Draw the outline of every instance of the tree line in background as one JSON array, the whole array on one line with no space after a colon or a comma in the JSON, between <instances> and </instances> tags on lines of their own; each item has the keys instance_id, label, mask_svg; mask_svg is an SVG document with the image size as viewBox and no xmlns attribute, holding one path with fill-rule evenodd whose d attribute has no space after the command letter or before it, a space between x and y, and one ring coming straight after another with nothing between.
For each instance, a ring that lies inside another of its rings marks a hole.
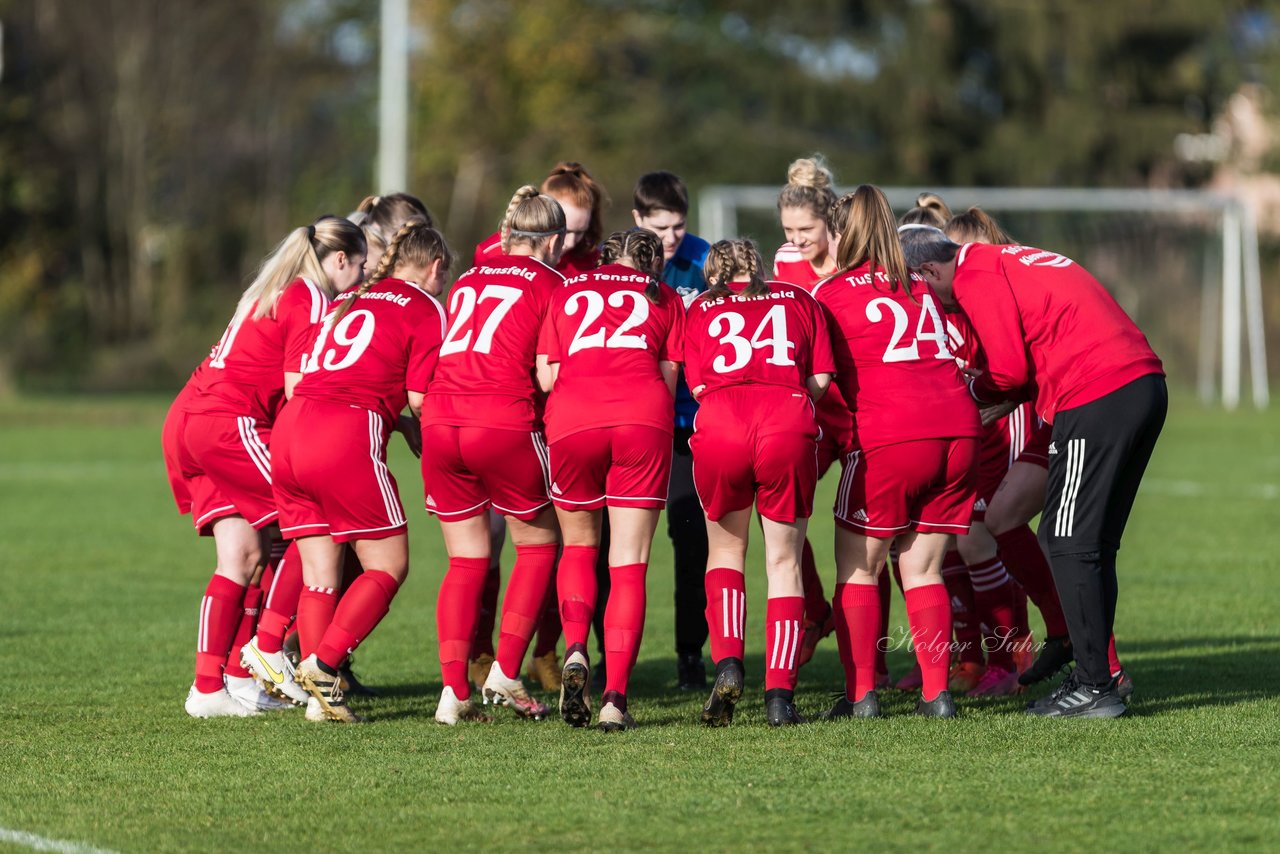
<instances>
[{"instance_id":1,"label":"tree line in background","mask_svg":"<svg viewBox=\"0 0 1280 854\"><path fill-rule=\"evenodd\" d=\"M815 150L827 154L842 183L1056 186L1195 186L1209 179L1208 166L1178 161L1172 141L1179 132L1203 132L1241 81L1271 82L1270 4L1213 4L1196 0L1022 3L1017 0L778 0L726 3L697 0L415 0L410 187L429 204L461 256L494 228L515 186L540 179L560 158L582 160L611 193L610 226L628 225L632 183L645 170L672 169L690 184L783 182L789 160ZM4 44L0 96L0 387L172 388L204 354L256 263L289 228L323 213L345 214L373 190L377 102L377 3L354 0L102 0L0 0Z\"/></svg>"}]
</instances>

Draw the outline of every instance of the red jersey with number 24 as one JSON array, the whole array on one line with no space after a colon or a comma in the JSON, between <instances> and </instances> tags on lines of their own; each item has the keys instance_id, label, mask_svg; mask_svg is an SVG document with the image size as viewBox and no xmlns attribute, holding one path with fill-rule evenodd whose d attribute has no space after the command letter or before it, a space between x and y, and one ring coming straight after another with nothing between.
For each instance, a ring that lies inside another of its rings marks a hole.
<instances>
[{"instance_id":1,"label":"red jersey with number 24","mask_svg":"<svg viewBox=\"0 0 1280 854\"><path fill-rule=\"evenodd\" d=\"M307 371L293 392L297 397L351 405L376 412L392 425L407 403L407 391L425 392L434 372L444 331L444 312L437 300L416 285L399 279L385 278L371 286L340 318L337 314L352 297L350 293L340 296L326 321L309 357Z\"/></svg>"},{"instance_id":2,"label":"red jersey with number 24","mask_svg":"<svg viewBox=\"0 0 1280 854\"><path fill-rule=\"evenodd\" d=\"M911 275L911 297L899 286L891 290L888 275L866 264L819 284L813 293L828 312L837 366L837 381L855 418L855 447L865 450L917 439L979 437L982 433L978 413L950 349L947 327L932 291L922 277Z\"/></svg>"},{"instance_id":3,"label":"red jersey with number 24","mask_svg":"<svg viewBox=\"0 0 1280 854\"><path fill-rule=\"evenodd\" d=\"M820 307L804 288L779 282L768 282L769 294L751 297L735 294L710 300L705 294L693 302L686 317L685 372L690 389L705 385L698 399L705 401L708 395L722 388L757 384L807 392L807 378L820 373L831 373L835 370L830 339ZM747 283L729 283L732 291L740 292Z\"/></svg>"},{"instance_id":4,"label":"red jersey with number 24","mask_svg":"<svg viewBox=\"0 0 1280 854\"><path fill-rule=\"evenodd\" d=\"M423 425L495 427L501 429L532 430L537 428L535 358L538 336L553 293L564 284L564 276L532 257L499 255L465 272L456 282L449 296L447 332L439 354L439 362L424 405Z\"/></svg>"},{"instance_id":5,"label":"red jersey with number 24","mask_svg":"<svg viewBox=\"0 0 1280 854\"><path fill-rule=\"evenodd\" d=\"M549 443L581 430L622 425L642 425L673 433L674 400L658 367L660 361L681 362L684 316L683 302L672 287L659 283L657 303L651 303L644 293L650 282L649 276L622 265L606 265L593 272L573 277L555 292L539 338L538 353L561 366L546 408L547 439Z\"/></svg>"}]
</instances>

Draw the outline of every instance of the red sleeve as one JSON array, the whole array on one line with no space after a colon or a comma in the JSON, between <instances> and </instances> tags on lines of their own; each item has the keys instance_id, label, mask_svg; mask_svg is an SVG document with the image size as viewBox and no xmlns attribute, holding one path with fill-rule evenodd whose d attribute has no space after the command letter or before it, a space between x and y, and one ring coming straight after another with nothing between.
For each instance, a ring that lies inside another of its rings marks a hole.
<instances>
[{"instance_id":1,"label":"red sleeve","mask_svg":"<svg viewBox=\"0 0 1280 854\"><path fill-rule=\"evenodd\" d=\"M855 410L858 388L854 357L848 340L841 329L831 305L818 300L825 321L835 369L835 381L850 411Z\"/></svg>"},{"instance_id":2,"label":"red sleeve","mask_svg":"<svg viewBox=\"0 0 1280 854\"><path fill-rule=\"evenodd\" d=\"M284 345L283 372L302 372L304 360L310 353L329 305L327 297L315 286L298 280L282 294L276 310L276 318L282 329Z\"/></svg>"},{"instance_id":3,"label":"red sleeve","mask_svg":"<svg viewBox=\"0 0 1280 854\"><path fill-rule=\"evenodd\" d=\"M1027 384L1030 378L1024 333L1019 310L1007 277L1002 272L988 271L965 272L962 267L957 272L953 285L954 296L971 322L987 364L986 372L973 382L975 396L985 401L996 401Z\"/></svg>"},{"instance_id":4,"label":"red sleeve","mask_svg":"<svg viewBox=\"0 0 1280 854\"><path fill-rule=\"evenodd\" d=\"M683 351L685 360L684 367L686 382L691 391L702 385L700 349L705 342L706 337L700 315L704 314L699 306L699 301L695 301L689 308L686 317L684 346Z\"/></svg>"},{"instance_id":5,"label":"red sleeve","mask_svg":"<svg viewBox=\"0 0 1280 854\"><path fill-rule=\"evenodd\" d=\"M549 363L556 363L562 361L563 355L558 333L557 324L558 319L563 312L562 298L558 294L551 299L541 325L536 350L537 355L546 355Z\"/></svg>"},{"instance_id":6,"label":"red sleeve","mask_svg":"<svg viewBox=\"0 0 1280 854\"><path fill-rule=\"evenodd\" d=\"M445 314L443 309L435 299L428 297L429 305L424 304L423 309L417 316L411 327L405 386L408 391L425 393L438 362L439 350L443 339L445 324Z\"/></svg>"},{"instance_id":7,"label":"red sleeve","mask_svg":"<svg viewBox=\"0 0 1280 854\"><path fill-rule=\"evenodd\" d=\"M658 359L674 362L684 362L684 341L685 311L683 302L675 291L665 284L661 284L660 289L669 317L669 323L666 337L661 346Z\"/></svg>"},{"instance_id":8,"label":"red sleeve","mask_svg":"<svg viewBox=\"0 0 1280 854\"><path fill-rule=\"evenodd\" d=\"M814 299L805 301L810 313L813 339L811 343L810 364L808 377L821 373L836 373L836 364L826 312Z\"/></svg>"}]
</instances>

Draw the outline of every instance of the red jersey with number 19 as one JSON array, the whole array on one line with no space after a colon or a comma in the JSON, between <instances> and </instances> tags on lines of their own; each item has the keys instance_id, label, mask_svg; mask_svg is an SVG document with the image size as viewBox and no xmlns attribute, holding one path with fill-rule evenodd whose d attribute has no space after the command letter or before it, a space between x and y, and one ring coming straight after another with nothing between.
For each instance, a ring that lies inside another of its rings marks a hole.
<instances>
[{"instance_id":1,"label":"red jersey with number 19","mask_svg":"<svg viewBox=\"0 0 1280 854\"><path fill-rule=\"evenodd\" d=\"M891 291L888 275L866 264L818 285L813 295L828 311L837 367L837 381L855 418L855 448L868 449L919 439L979 437L982 432L978 414L949 347L947 327L940 313L936 297L923 279L912 274L910 297L899 286Z\"/></svg>"},{"instance_id":2,"label":"red jersey with number 19","mask_svg":"<svg viewBox=\"0 0 1280 854\"><path fill-rule=\"evenodd\" d=\"M516 430L533 430L537 424L534 368L538 336L553 293L564 284L564 277L533 257L500 255L460 275L450 294L446 337L439 350L439 363L428 391L422 419L424 425L472 426Z\"/></svg>"},{"instance_id":3,"label":"red jersey with number 19","mask_svg":"<svg viewBox=\"0 0 1280 854\"><path fill-rule=\"evenodd\" d=\"M407 391L425 392L434 372L444 331L444 312L438 301L415 284L394 278L385 278L368 288L340 318L336 315L352 296L350 292L339 297L313 347L305 375L295 388L295 397L346 404L376 412L392 426L407 403Z\"/></svg>"},{"instance_id":4,"label":"red jersey with number 19","mask_svg":"<svg viewBox=\"0 0 1280 854\"><path fill-rule=\"evenodd\" d=\"M674 398L666 386L659 367L659 361L681 362L684 315L683 302L673 288L660 283L657 302L652 304L644 293L651 280L644 274L623 265L606 265L595 271L571 278L555 292L539 338L538 353L560 365L555 385L546 407L547 442L553 443L567 435L592 428L631 425L649 426L673 434Z\"/></svg>"},{"instance_id":5,"label":"red jersey with number 19","mask_svg":"<svg viewBox=\"0 0 1280 854\"><path fill-rule=\"evenodd\" d=\"M719 389L739 385L764 384L807 393L807 378L816 374L834 372L835 367L828 331L819 306L805 289L779 282L768 282L769 294L752 297L735 294L714 299L701 296L690 306L686 319L685 372L690 389L707 386L699 397L700 401ZM746 283L735 282L728 286L738 293L746 287Z\"/></svg>"}]
</instances>

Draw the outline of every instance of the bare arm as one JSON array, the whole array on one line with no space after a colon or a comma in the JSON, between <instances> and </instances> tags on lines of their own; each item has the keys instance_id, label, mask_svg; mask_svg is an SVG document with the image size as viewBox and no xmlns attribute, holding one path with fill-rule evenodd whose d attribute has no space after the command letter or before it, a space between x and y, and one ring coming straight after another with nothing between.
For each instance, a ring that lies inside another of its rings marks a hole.
<instances>
[{"instance_id":1,"label":"bare arm","mask_svg":"<svg viewBox=\"0 0 1280 854\"><path fill-rule=\"evenodd\" d=\"M827 373L819 373L807 378L806 384L811 398L815 402L821 399L826 392L831 382L833 374Z\"/></svg>"},{"instance_id":2,"label":"bare arm","mask_svg":"<svg viewBox=\"0 0 1280 854\"><path fill-rule=\"evenodd\" d=\"M284 388L286 400L291 399L297 384L301 379L303 375L301 372L294 372L286 371L284 375Z\"/></svg>"},{"instance_id":3,"label":"bare arm","mask_svg":"<svg viewBox=\"0 0 1280 854\"><path fill-rule=\"evenodd\" d=\"M547 355L538 354L535 361L537 381L541 390L546 393L551 392L558 377L559 363L549 363Z\"/></svg>"},{"instance_id":4,"label":"bare arm","mask_svg":"<svg viewBox=\"0 0 1280 854\"><path fill-rule=\"evenodd\" d=\"M679 370L679 363L664 360L659 362L660 371L670 393L674 397L676 390L677 381Z\"/></svg>"}]
</instances>

